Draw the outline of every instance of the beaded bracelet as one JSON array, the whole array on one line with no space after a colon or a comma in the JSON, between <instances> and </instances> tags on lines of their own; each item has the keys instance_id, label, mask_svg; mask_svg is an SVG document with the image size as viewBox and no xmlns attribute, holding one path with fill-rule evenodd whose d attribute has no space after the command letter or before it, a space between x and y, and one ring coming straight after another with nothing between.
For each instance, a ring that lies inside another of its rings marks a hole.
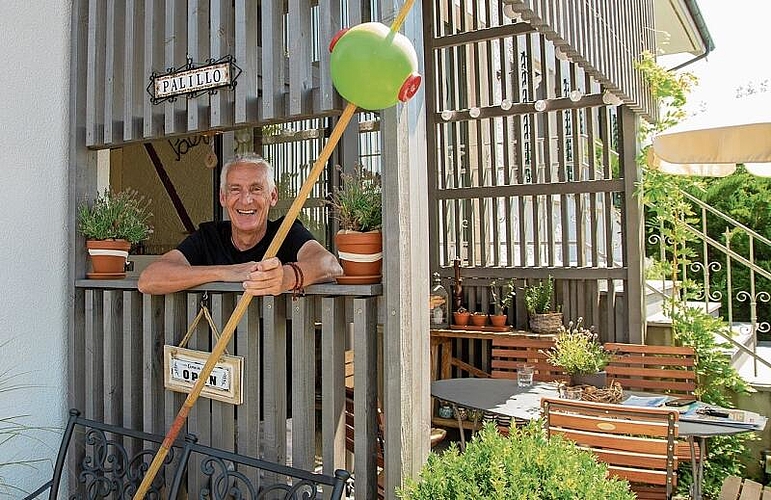
<instances>
[{"instance_id":1,"label":"beaded bracelet","mask_svg":"<svg viewBox=\"0 0 771 500\"><path fill-rule=\"evenodd\" d=\"M304 295L304 276L302 270L296 262L288 262L287 264L291 267L295 275L295 283L292 288L293 294L293 299L297 300L297 296Z\"/></svg>"}]
</instances>

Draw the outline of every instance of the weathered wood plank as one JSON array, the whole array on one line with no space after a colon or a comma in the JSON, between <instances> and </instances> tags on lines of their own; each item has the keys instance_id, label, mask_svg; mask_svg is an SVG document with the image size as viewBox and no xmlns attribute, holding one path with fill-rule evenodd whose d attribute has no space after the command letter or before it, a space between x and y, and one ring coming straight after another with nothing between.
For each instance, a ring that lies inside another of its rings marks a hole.
<instances>
[{"instance_id":1,"label":"weathered wood plank","mask_svg":"<svg viewBox=\"0 0 771 500\"><path fill-rule=\"evenodd\" d=\"M292 465L303 469L312 470L314 466L315 448L315 324L313 316L313 297L300 297L291 301L292 337Z\"/></svg>"},{"instance_id":2,"label":"weathered wood plank","mask_svg":"<svg viewBox=\"0 0 771 500\"><path fill-rule=\"evenodd\" d=\"M342 389L345 385L345 346L347 326L345 320L345 298L322 297L321 370L322 404L322 450L323 470L325 474L333 473L336 468L345 468L345 395Z\"/></svg>"},{"instance_id":3,"label":"weathered wood plank","mask_svg":"<svg viewBox=\"0 0 771 500\"><path fill-rule=\"evenodd\" d=\"M286 432L287 428L286 381L287 374L286 365L287 350L286 341L286 302L283 296L262 298L264 333L263 386L265 391L263 400L264 416L264 456L266 460L279 463L286 463L287 455L287 448Z\"/></svg>"}]
</instances>

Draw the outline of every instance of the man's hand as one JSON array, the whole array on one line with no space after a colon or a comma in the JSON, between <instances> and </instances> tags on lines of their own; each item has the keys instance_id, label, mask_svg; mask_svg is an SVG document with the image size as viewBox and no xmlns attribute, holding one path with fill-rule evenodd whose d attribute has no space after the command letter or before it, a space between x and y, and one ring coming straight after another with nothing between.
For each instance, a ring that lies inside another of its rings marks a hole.
<instances>
[{"instance_id":1,"label":"man's hand","mask_svg":"<svg viewBox=\"0 0 771 500\"><path fill-rule=\"evenodd\" d=\"M252 265L252 269L243 283L243 287L246 293L254 296L277 295L281 294L285 289L283 285L284 276L284 272L282 264L278 258L275 257L262 261Z\"/></svg>"}]
</instances>

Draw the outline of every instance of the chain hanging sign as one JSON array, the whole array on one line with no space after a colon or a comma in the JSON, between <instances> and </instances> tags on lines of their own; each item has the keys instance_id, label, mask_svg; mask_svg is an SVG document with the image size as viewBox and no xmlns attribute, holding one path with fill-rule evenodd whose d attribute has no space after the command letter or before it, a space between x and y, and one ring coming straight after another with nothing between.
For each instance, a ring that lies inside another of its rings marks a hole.
<instances>
[{"instance_id":1,"label":"chain hanging sign","mask_svg":"<svg viewBox=\"0 0 771 500\"><path fill-rule=\"evenodd\" d=\"M189 393L195 384L210 353L184 348L195 330L201 318L205 317L215 339L219 340L219 333L206 307L202 305L201 309L178 346L164 345L164 388L178 392ZM209 375L202 391L201 396L237 405L243 404L243 370L244 360L242 356L233 356L226 353L222 355Z\"/></svg>"},{"instance_id":2,"label":"chain hanging sign","mask_svg":"<svg viewBox=\"0 0 771 500\"><path fill-rule=\"evenodd\" d=\"M217 60L208 58L204 63L194 63L189 57L186 64L178 68L170 68L164 73L153 72L150 76L150 81L146 89L153 104L158 104L167 100L173 102L181 95L185 95L189 99L207 93L213 95L220 89L225 88L235 89L236 81L242 70L235 63L235 58L229 54Z\"/></svg>"}]
</instances>

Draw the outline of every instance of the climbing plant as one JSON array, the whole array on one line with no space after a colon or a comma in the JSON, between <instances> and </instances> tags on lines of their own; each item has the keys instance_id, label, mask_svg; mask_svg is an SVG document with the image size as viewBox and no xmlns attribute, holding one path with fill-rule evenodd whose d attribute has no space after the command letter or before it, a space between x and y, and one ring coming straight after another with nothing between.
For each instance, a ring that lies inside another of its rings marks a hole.
<instances>
[{"instance_id":1,"label":"climbing plant","mask_svg":"<svg viewBox=\"0 0 771 500\"><path fill-rule=\"evenodd\" d=\"M688 302L701 292L699 284L682 279L682 271L694 260L695 253L691 245L696 239L685 225L696 221L692 206L682 194L682 190L692 190L698 182L691 178L672 176L650 168L647 146L637 159L644 173L637 192L645 206L646 227L654 236L656 252L652 256L660 261L658 268L668 272L673 285L672 297L666 301L665 308L672 320L672 330L675 343L693 347L696 353L697 395L703 402L728 407L732 407L732 395L747 391L748 387L731 365L726 350L730 346L718 340L720 332L730 336L730 329L724 320L710 316L701 309L688 307ZM643 54L637 65L659 102L661 115L656 123L641 124L641 143L647 144L654 133L671 127L684 117L687 96L696 81L695 77L687 73L675 74L660 67L651 54ZM743 461L748 457L747 440L753 438L750 432L738 435L711 439L705 467L704 491L706 497L717 497L724 478L730 474L742 476L744 471ZM686 493L692 482L689 463L683 463L679 470L678 492Z\"/></svg>"}]
</instances>

